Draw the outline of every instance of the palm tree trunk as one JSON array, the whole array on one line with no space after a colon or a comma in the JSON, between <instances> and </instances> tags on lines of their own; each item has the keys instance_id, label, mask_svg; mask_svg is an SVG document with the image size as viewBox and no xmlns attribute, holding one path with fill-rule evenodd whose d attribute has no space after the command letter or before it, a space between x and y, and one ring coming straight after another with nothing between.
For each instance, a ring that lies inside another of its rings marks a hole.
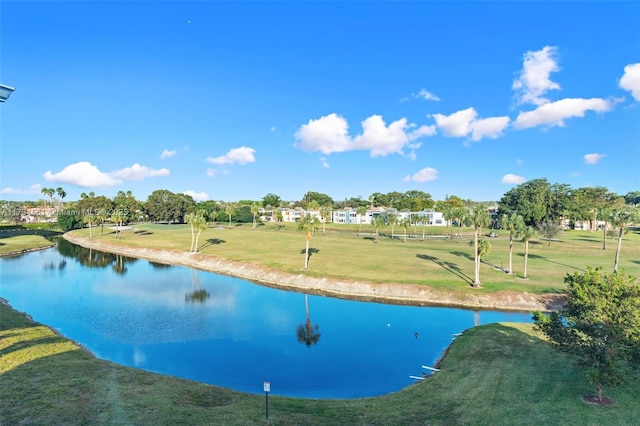
<instances>
[{"instance_id":1,"label":"palm tree trunk","mask_svg":"<svg viewBox=\"0 0 640 426\"><path fill-rule=\"evenodd\" d=\"M305 264L304 269L306 270L308 269L309 251L309 238L307 238L306 241L305 259Z\"/></svg>"},{"instance_id":2,"label":"palm tree trunk","mask_svg":"<svg viewBox=\"0 0 640 426\"><path fill-rule=\"evenodd\" d=\"M512 275L513 275L512 259L513 247L513 231L510 231L509 248L509 274Z\"/></svg>"},{"instance_id":3,"label":"palm tree trunk","mask_svg":"<svg viewBox=\"0 0 640 426\"><path fill-rule=\"evenodd\" d=\"M199 230L196 236L195 243L194 248L193 246L193 251L196 252L197 252L198 246L199 237L202 231L200 230Z\"/></svg>"},{"instance_id":4,"label":"palm tree trunk","mask_svg":"<svg viewBox=\"0 0 640 426\"><path fill-rule=\"evenodd\" d=\"M525 242L525 250L524 265L524 269L523 278L526 278L527 276L528 255L528 253L529 242L527 239Z\"/></svg>"},{"instance_id":5,"label":"palm tree trunk","mask_svg":"<svg viewBox=\"0 0 640 426\"><path fill-rule=\"evenodd\" d=\"M480 287L479 265L478 246L478 228L476 228L474 234L474 258L475 276L475 280L473 286L475 288Z\"/></svg>"},{"instance_id":6,"label":"palm tree trunk","mask_svg":"<svg viewBox=\"0 0 640 426\"><path fill-rule=\"evenodd\" d=\"M621 245L623 233L623 228L621 227L620 226L618 240L615 257L614 266L614 272L617 272L619 261L619 254L621 249Z\"/></svg>"},{"instance_id":7,"label":"palm tree trunk","mask_svg":"<svg viewBox=\"0 0 640 426\"><path fill-rule=\"evenodd\" d=\"M193 252L194 250L194 228L193 221L190 225L191 229L191 241L190 252Z\"/></svg>"},{"instance_id":8,"label":"palm tree trunk","mask_svg":"<svg viewBox=\"0 0 640 426\"><path fill-rule=\"evenodd\" d=\"M607 223L605 220L605 223L603 227L603 243L602 250L606 250L606 239L607 227Z\"/></svg>"}]
</instances>

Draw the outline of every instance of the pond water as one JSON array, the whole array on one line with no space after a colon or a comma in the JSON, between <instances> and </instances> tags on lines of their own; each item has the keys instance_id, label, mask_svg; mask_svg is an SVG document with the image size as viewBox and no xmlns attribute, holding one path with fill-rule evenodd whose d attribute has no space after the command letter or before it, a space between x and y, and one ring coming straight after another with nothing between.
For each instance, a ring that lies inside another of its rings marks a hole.
<instances>
[{"instance_id":1,"label":"pond water","mask_svg":"<svg viewBox=\"0 0 640 426\"><path fill-rule=\"evenodd\" d=\"M531 314L524 312L476 311L452 308L403 306L351 301L273 289L235 278L176 266L169 266L85 249L62 240L56 248L0 259L0 296L8 300L15 309L29 313L37 321L55 328L64 335L80 343L100 358L154 372L181 377L251 393L262 393L264 380L271 382L271 394L311 398L350 398L381 395L397 391L415 382L413 378L429 371L421 366L433 366L456 334L476 325L502 321L530 322Z\"/></svg>"}]
</instances>

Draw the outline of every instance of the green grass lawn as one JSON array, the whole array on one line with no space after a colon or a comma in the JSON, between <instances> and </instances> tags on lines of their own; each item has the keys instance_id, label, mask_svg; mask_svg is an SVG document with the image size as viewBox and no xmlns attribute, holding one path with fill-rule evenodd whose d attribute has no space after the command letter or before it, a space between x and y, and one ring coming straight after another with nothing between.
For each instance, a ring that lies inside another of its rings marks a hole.
<instances>
[{"instance_id":1,"label":"green grass lawn","mask_svg":"<svg viewBox=\"0 0 640 426\"><path fill-rule=\"evenodd\" d=\"M14 253L18 253L27 250L49 247L53 245L52 241L47 238L61 234L58 232L47 230L2 230L0 233L0 255Z\"/></svg>"},{"instance_id":2,"label":"green grass lawn","mask_svg":"<svg viewBox=\"0 0 640 426\"><path fill-rule=\"evenodd\" d=\"M207 228L199 238L200 253L268 266L292 273L303 273L320 277L333 277L382 283L406 283L427 285L447 292L472 293L479 291L469 288L474 277L472 235L469 229L464 229L462 238L445 239L434 236L446 234L446 228L428 227L428 237L423 241L420 227L415 238L410 238L406 243L397 236L404 232L403 228L395 227L396 239L380 236L377 242L372 234L357 236L358 225L331 225L324 236L321 228L310 241L312 251L308 271L303 271L304 262L305 234L296 230L294 223L268 223L253 229L251 224L234 225L221 224ZM508 275L502 270L508 267L508 234L501 232L497 238L489 238L493 248L481 266L482 293L504 290L523 291L538 294L562 292L566 273L585 271L587 266L603 266L606 271L613 268L616 242L608 239L606 250L602 250L602 232L565 231L558 241L547 242L540 240L531 240L527 275L527 279L523 279L524 249L522 241L515 241L513 256L515 275ZM93 230L93 238L126 245L185 251L189 249L191 235L187 225L143 224L122 232L121 238L116 238L112 230L106 228L103 236L98 228ZM632 232L625 235L622 246L620 267L635 276L640 276L640 234ZM374 228L363 225L363 232L374 233ZM77 235L88 236L89 230L74 231ZM392 231L387 227L380 231L388 235Z\"/></svg>"},{"instance_id":3,"label":"green grass lawn","mask_svg":"<svg viewBox=\"0 0 640 426\"><path fill-rule=\"evenodd\" d=\"M605 394L614 400L613 406L596 406L583 403L581 396L595 391L569 357L556 351L532 329L531 325L507 323L493 324L470 329L455 341L441 363L441 372L399 392L380 397L349 400L313 400L279 397L276 390L269 398L269 420L265 420L265 395L253 395L124 367L95 358L68 340L4 305L0 305L0 424L151 424L155 425L202 424L246 425L251 424L308 425L321 424L356 425L471 424L518 425L558 424L575 425L628 425L640 417L640 377L632 376L618 388L605 390ZM315 380L312 368L302 380Z\"/></svg>"}]
</instances>

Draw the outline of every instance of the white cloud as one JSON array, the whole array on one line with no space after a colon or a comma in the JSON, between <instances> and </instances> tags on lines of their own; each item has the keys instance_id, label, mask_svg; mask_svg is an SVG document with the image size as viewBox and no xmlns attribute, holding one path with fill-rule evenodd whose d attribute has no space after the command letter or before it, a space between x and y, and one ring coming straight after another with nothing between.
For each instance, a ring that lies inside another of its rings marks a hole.
<instances>
[{"instance_id":1,"label":"white cloud","mask_svg":"<svg viewBox=\"0 0 640 426\"><path fill-rule=\"evenodd\" d=\"M44 173L44 178L48 181L70 184L82 187L93 188L108 188L122 183L122 181L111 176L110 174L102 172L95 166L88 162L78 162L67 166L61 171L53 174L50 170Z\"/></svg>"},{"instance_id":2,"label":"white cloud","mask_svg":"<svg viewBox=\"0 0 640 426\"><path fill-rule=\"evenodd\" d=\"M505 175L504 175L501 181L502 184L521 184L527 181L524 177L513 174L507 174Z\"/></svg>"},{"instance_id":3,"label":"white cloud","mask_svg":"<svg viewBox=\"0 0 640 426\"><path fill-rule=\"evenodd\" d=\"M214 177L217 173L218 172L214 169L209 168L206 172L206 175L210 177Z\"/></svg>"},{"instance_id":4,"label":"white cloud","mask_svg":"<svg viewBox=\"0 0 640 426\"><path fill-rule=\"evenodd\" d=\"M570 176L575 177L580 176L580 172L576 172L578 171L570 173Z\"/></svg>"},{"instance_id":5,"label":"white cloud","mask_svg":"<svg viewBox=\"0 0 640 426\"><path fill-rule=\"evenodd\" d=\"M315 120L311 119L308 123L301 126L299 130L295 133L296 142L295 146L304 151L310 152L319 151L326 155L335 152L343 152L349 149L351 142L351 138L348 133L348 124L346 119L335 113L333 113Z\"/></svg>"},{"instance_id":6,"label":"white cloud","mask_svg":"<svg viewBox=\"0 0 640 426\"><path fill-rule=\"evenodd\" d=\"M328 162L327 162L325 157L321 157L320 159L321 163L324 168L330 168L330 166Z\"/></svg>"},{"instance_id":7,"label":"white cloud","mask_svg":"<svg viewBox=\"0 0 640 426\"><path fill-rule=\"evenodd\" d=\"M524 164L523 163L522 159L517 159L516 162L516 164L520 166L520 165Z\"/></svg>"},{"instance_id":8,"label":"white cloud","mask_svg":"<svg viewBox=\"0 0 640 426\"><path fill-rule=\"evenodd\" d=\"M593 98L589 99L579 98L567 98L542 105L532 111L522 112L519 113L514 123L514 127L518 129L524 129L541 125L545 125L551 127L556 126L565 127L564 119L576 117L583 117L587 111L605 112L610 110L619 100L607 100L600 98Z\"/></svg>"},{"instance_id":9,"label":"white cloud","mask_svg":"<svg viewBox=\"0 0 640 426\"><path fill-rule=\"evenodd\" d=\"M441 99L436 95L430 92L423 88L418 92L413 94L414 99L415 98L421 98L427 101L433 101L437 102Z\"/></svg>"},{"instance_id":10,"label":"white cloud","mask_svg":"<svg viewBox=\"0 0 640 426\"><path fill-rule=\"evenodd\" d=\"M177 152L176 150L172 150L164 149L162 153L161 154L160 158L163 159L169 158L175 155Z\"/></svg>"},{"instance_id":11,"label":"white cloud","mask_svg":"<svg viewBox=\"0 0 640 426\"><path fill-rule=\"evenodd\" d=\"M183 191L183 193L192 197L196 202L199 201L204 201L209 199L208 193L204 192L200 192L198 193L192 190L187 190L189 191Z\"/></svg>"},{"instance_id":12,"label":"white cloud","mask_svg":"<svg viewBox=\"0 0 640 426\"><path fill-rule=\"evenodd\" d=\"M295 133L296 147L308 152L318 151L326 155L337 152L342 152L354 150L369 150L372 157L383 156L393 153L403 154L403 149L406 145L413 150L420 145L411 144L409 143L417 139L435 134L436 126L421 126L415 129L416 125L408 122L406 118L402 118L387 125L381 115L372 115L361 122L363 132L352 139L348 132L349 127L345 118L333 113L315 120L310 120Z\"/></svg>"},{"instance_id":13,"label":"white cloud","mask_svg":"<svg viewBox=\"0 0 640 426\"><path fill-rule=\"evenodd\" d=\"M371 157L382 156L392 153L402 153L402 149L405 144L409 142L409 137L405 131L407 127L407 120L403 118L392 123L388 127L380 115L374 115L361 122L364 132L353 139L353 149L370 150Z\"/></svg>"},{"instance_id":14,"label":"white cloud","mask_svg":"<svg viewBox=\"0 0 640 426\"><path fill-rule=\"evenodd\" d=\"M619 79L619 87L625 90L630 92L635 100L640 102L640 63L636 63L634 64L630 64L624 67L624 72L623 76Z\"/></svg>"},{"instance_id":15,"label":"white cloud","mask_svg":"<svg viewBox=\"0 0 640 426\"><path fill-rule=\"evenodd\" d=\"M597 164L600 160L606 156L605 154L592 153L584 155L584 160L585 164Z\"/></svg>"},{"instance_id":16,"label":"white cloud","mask_svg":"<svg viewBox=\"0 0 640 426\"><path fill-rule=\"evenodd\" d=\"M153 169L147 166L143 166L135 162L131 167L126 167L122 169L111 172L111 177L118 179L132 181L139 181L149 177L154 177L167 176L170 174L170 170L166 168L158 169Z\"/></svg>"},{"instance_id":17,"label":"white cloud","mask_svg":"<svg viewBox=\"0 0 640 426\"><path fill-rule=\"evenodd\" d=\"M212 164L222 165L227 164L236 164L245 165L256 161L254 155L255 149L245 146L241 146L243 147L234 148L228 151L225 155L218 157L209 157L205 160Z\"/></svg>"},{"instance_id":18,"label":"white cloud","mask_svg":"<svg viewBox=\"0 0 640 426\"><path fill-rule=\"evenodd\" d=\"M20 189L8 187L7 187L0 189L0 194L20 194L24 192Z\"/></svg>"},{"instance_id":19,"label":"white cloud","mask_svg":"<svg viewBox=\"0 0 640 426\"><path fill-rule=\"evenodd\" d=\"M270 131L273 132L275 132L277 130L276 127L272 126L271 128L270 126Z\"/></svg>"},{"instance_id":20,"label":"white cloud","mask_svg":"<svg viewBox=\"0 0 640 426\"><path fill-rule=\"evenodd\" d=\"M26 189L6 187L0 190L0 194L41 194L42 187L39 183L31 185Z\"/></svg>"},{"instance_id":21,"label":"white cloud","mask_svg":"<svg viewBox=\"0 0 640 426\"><path fill-rule=\"evenodd\" d=\"M533 104L539 106L550 101L542 96L550 90L556 90L560 89L560 85L550 80L550 73L560 71L556 60L557 52L557 47L547 46L538 51L527 51L524 56L523 68L519 77L513 82L512 87L516 92L517 104Z\"/></svg>"},{"instance_id":22,"label":"white cloud","mask_svg":"<svg viewBox=\"0 0 640 426\"><path fill-rule=\"evenodd\" d=\"M451 137L464 137L470 135L470 139L474 141L479 141L485 137L494 139L500 136L509 123L510 119L506 116L500 117L493 117L482 119L478 119L476 110L472 107L464 109L447 116L442 114L432 114L438 128L443 132L444 136Z\"/></svg>"},{"instance_id":23,"label":"white cloud","mask_svg":"<svg viewBox=\"0 0 640 426\"><path fill-rule=\"evenodd\" d=\"M421 183L436 180L438 177L438 172L436 169L429 167L422 169L413 175L412 176L408 175L404 178L404 181L408 181L419 182Z\"/></svg>"},{"instance_id":24,"label":"white cloud","mask_svg":"<svg viewBox=\"0 0 640 426\"><path fill-rule=\"evenodd\" d=\"M121 184L124 180L137 181L150 177L165 176L169 175L170 171L165 168L156 170L136 163L128 167L108 173L102 172L94 165L85 161L67 165L62 171L55 173L48 171L44 174L44 178L48 181L63 183L89 188L106 188Z\"/></svg>"}]
</instances>

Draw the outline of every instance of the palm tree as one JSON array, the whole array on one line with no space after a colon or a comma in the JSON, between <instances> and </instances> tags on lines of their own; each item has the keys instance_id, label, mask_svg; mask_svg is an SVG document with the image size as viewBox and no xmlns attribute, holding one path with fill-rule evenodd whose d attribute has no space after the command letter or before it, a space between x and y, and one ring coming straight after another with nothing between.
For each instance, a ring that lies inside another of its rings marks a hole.
<instances>
[{"instance_id":1,"label":"palm tree","mask_svg":"<svg viewBox=\"0 0 640 426\"><path fill-rule=\"evenodd\" d=\"M90 233L90 238L92 238L92 224L95 223L96 219L96 215L94 214L87 214L83 216L83 222L87 224L88 224Z\"/></svg>"},{"instance_id":2,"label":"palm tree","mask_svg":"<svg viewBox=\"0 0 640 426\"><path fill-rule=\"evenodd\" d=\"M525 249L524 260L524 267L523 278L527 278L528 255L529 249L529 241L537 235L535 228L528 226L524 226L518 230L517 236L523 240Z\"/></svg>"},{"instance_id":3,"label":"palm tree","mask_svg":"<svg viewBox=\"0 0 640 426\"><path fill-rule=\"evenodd\" d=\"M256 229L256 216L259 212L261 207L261 204L257 202L256 202L251 205L250 210L253 216L253 225L252 229Z\"/></svg>"},{"instance_id":4,"label":"palm tree","mask_svg":"<svg viewBox=\"0 0 640 426\"><path fill-rule=\"evenodd\" d=\"M468 213L468 209L465 207L457 207L453 209L452 210L452 219L456 219L458 223L458 229L459 227L458 235L459 239L462 239L462 234L461 229L466 217Z\"/></svg>"},{"instance_id":5,"label":"palm tree","mask_svg":"<svg viewBox=\"0 0 640 426\"><path fill-rule=\"evenodd\" d=\"M613 211L612 209L605 207L598 210L597 217L598 220L604 221L603 230L603 241L602 250L606 250L606 241L607 231L608 225L612 215Z\"/></svg>"},{"instance_id":6,"label":"palm tree","mask_svg":"<svg viewBox=\"0 0 640 426\"><path fill-rule=\"evenodd\" d=\"M615 257L614 266L614 272L617 272L618 267L619 263L619 256L621 248L622 237L628 226L638 221L640 216L636 208L625 208L627 209L614 210L611 217L611 222L613 226L618 228L618 239Z\"/></svg>"},{"instance_id":7,"label":"palm tree","mask_svg":"<svg viewBox=\"0 0 640 426\"><path fill-rule=\"evenodd\" d=\"M308 296L309 295L305 294L305 303L306 319L304 325L299 325L297 329L297 338L300 343L305 343L307 347L317 343L321 335L318 331L319 325L312 326L309 313Z\"/></svg>"},{"instance_id":8,"label":"palm tree","mask_svg":"<svg viewBox=\"0 0 640 426\"><path fill-rule=\"evenodd\" d=\"M362 220L362 216L366 214L367 210L368 209L364 206L360 206L356 208L356 212L358 216L359 222L359 227L358 236L360 236L361 230Z\"/></svg>"},{"instance_id":9,"label":"palm tree","mask_svg":"<svg viewBox=\"0 0 640 426\"><path fill-rule=\"evenodd\" d=\"M63 201L67 194L66 193L63 189L62 187L59 187L55 190L57 194L61 199L61 205L63 205Z\"/></svg>"},{"instance_id":10,"label":"palm tree","mask_svg":"<svg viewBox=\"0 0 640 426\"><path fill-rule=\"evenodd\" d=\"M394 239L394 226L398 224L398 216L395 214L389 214L387 217L387 223L391 226L391 230L392 234L391 238Z\"/></svg>"},{"instance_id":11,"label":"palm tree","mask_svg":"<svg viewBox=\"0 0 640 426\"><path fill-rule=\"evenodd\" d=\"M309 252L309 243L311 239L314 232L318 229L319 225L319 220L317 216L308 214L298 222L298 230L305 231L306 235L305 261L304 269L307 270L308 268Z\"/></svg>"},{"instance_id":12,"label":"palm tree","mask_svg":"<svg viewBox=\"0 0 640 426\"><path fill-rule=\"evenodd\" d=\"M53 188L47 188L45 187L41 189L41 193L49 197L51 202L51 207L53 207L53 200L52 198L55 192L55 189Z\"/></svg>"},{"instance_id":13,"label":"palm tree","mask_svg":"<svg viewBox=\"0 0 640 426\"><path fill-rule=\"evenodd\" d=\"M379 231L378 233L379 228L384 226L385 225L384 221L380 215L377 215L372 218L372 224L375 229L375 233L376 237L375 241L378 242L378 241Z\"/></svg>"},{"instance_id":14,"label":"palm tree","mask_svg":"<svg viewBox=\"0 0 640 426\"><path fill-rule=\"evenodd\" d=\"M110 220L116 224L116 238L117 238L122 235L121 234L121 230L122 224L125 218L125 216L123 212L118 209L112 214L111 218L112 219Z\"/></svg>"},{"instance_id":15,"label":"palm tree","mask_svg":"<svg viewBox=\"0 0 640 426\"><path fill-rule=\"evenodd\" d=\"M513 249L513 241L514 237L518 230L524 226L524 220L522 216L514 212L515 213L506 214L502 216L501 222L502 228L509 231L509 259L508 274L513 275L512 257Z\"/></svg>"},{"instance_id":16,"label":"palm tree","mask_svg":"<svg viewBox=\"0 0 640 426\"><path fill-rule=\"evenodd\" d=\"M230 203L228 203L225 208L225 212L228 216L229 220L229 230L231 227L231 220L233 213L234 215L235 210L232 204Z\"/></svg>"},{"instance_id":17,"label":"palm tree","mask_svg":"<svg viewBox=\"0 0 640 426\"><path fill-rule=\"evenodd\" d=\"M469 218L474 228L474 253L475 279L473 285L474 288L478 288L481 286L480 277L480 264L479 236L482 227L490 226L491 220L486 207L484 204L480 203L473 207L473 208L470 212Z\"/></svg>"},{"instance_id":18,"label":"palm tree","mask_svg":"<svg viewBox=\"0 0 640 426\"><path fill-rule=\"evenodd\" d=\"M404 241L406 244L407 238L407 234L409 226L410 228L411 222L409 217L405 217L401 220L400 225L404 227L405 230L404 235Z\"/></svg>"},{"instance_id":19,"label":"palm tree","mask_svg":"<svg viewBox=\"0 0 640 426\"><path fill-rule=\"evenodd\" d=\"M207 223L204 210L199 210L195 213L190 213L185 216L185 221L190 225L191 231L191 243L190 252L192 253L197 252L198 248L198 243L199 237L202 231L206 229ZM198 230L197 236L193 235L195 230Z\"/></svg>"},{"instance_id":20,"label":"palm tree","mask_svg":"<svg viewBox=\"0 0 640 426\"><path fill-rule=\"evenodd\" d=\"M489 253L491 249L491 245L489 241L485 238L481 238L476 241L470 243L470 245L475 245L476 254L478 261L475 266L476 268L476 276L479 280L479 271L482 258ZM474 288L481 287L474 283Z\"/></svg>"},{"instance_id":21,"label":"palm tree","mask_svg":"<svg viewBox=\"0 0 640 426\"><path fill-rule=\"evenodd\" d=\"M326 233L326 222L331 219L331 211L329 207L330 206L324 206L320 208L320 215L323 220L322 224L323 226L323 235L327 234Z\"/></svg>"}]
</instances>

